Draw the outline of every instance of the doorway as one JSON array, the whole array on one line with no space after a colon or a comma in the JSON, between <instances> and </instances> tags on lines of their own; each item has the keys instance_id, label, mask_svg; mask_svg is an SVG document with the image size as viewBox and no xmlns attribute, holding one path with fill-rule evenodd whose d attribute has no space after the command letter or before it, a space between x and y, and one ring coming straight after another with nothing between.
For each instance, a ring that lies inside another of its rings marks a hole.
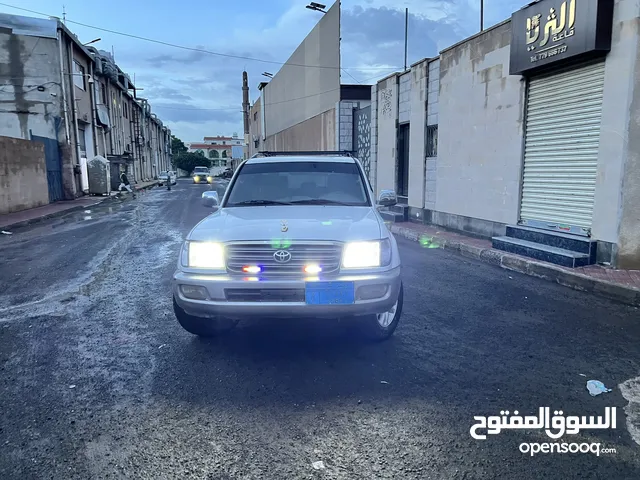
<instances>
[{"instance_id":1,"label":"doorway","mask_svg":"<svg viewBox=\"0 0 640 480\"><path fill-rule=\"evenodd\" d=\"M409 136L410 126L408 123L399 126L398 130L397 167L397 186L396 190L398 196L408 197L409 173Z\"/></svg>"}]
</instances>

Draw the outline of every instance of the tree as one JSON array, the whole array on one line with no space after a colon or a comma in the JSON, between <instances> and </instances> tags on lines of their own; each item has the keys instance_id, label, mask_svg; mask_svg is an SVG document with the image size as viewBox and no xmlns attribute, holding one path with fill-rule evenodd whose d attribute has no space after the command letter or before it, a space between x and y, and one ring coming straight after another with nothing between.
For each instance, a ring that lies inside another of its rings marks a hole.
<instances>
[{"instance_id":1,"label":"tree","mask_svg":"<svg viewBox=\"0 0 640 480\"><path fill-rule=\"evenodd\" d=\"M175 157L183 153L187 153L188 149L185 145L183 141L174 135L171 135L171 147L172 155Z\"/></svg>"},{"instance_id":2,"label":"tree","mask_svg":"<svg viewBox=\"0 0 640 480\"><path fill-rule=\"evenodd\" d=\"M190 173L193 171L196 166L200 166L211 167L211 160L207 158L203 155L196 152L186 152L174 157L174 166L180 169Z\"/></svg>"}]
</instances>

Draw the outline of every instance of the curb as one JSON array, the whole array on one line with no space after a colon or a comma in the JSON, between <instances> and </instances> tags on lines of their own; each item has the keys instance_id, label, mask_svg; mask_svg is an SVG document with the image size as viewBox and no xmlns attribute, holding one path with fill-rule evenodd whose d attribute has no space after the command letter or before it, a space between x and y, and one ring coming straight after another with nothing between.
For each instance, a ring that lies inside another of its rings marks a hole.
<instances>
[{"instance_id":1,"label":"curb","mask_svg":"<svg viewBox=\"0 0 640 480\"><path fill-rule=\"evenodd\" d=\"M1 230L9 230L31 225L35 224L48 219L55 218L65 215L69 213L88 208L96 207L106 201L110 200L110 197L106 197L94 203L82 205L78 205L62 210L43 215L30 219L3 226Z\"/></svg>"},{"instance_id":2,"label":"curb","mask_svg":"<svg viewBox=\"0 0 640 480\"><path fill-rule=\"evenodd\" d=\"M36 217L31 219L25 220L11 224L2 226L2 230L9 230L31 225L35 224L48 219L55 218L83 209L95 207L105 202L113 199L112 195L107 197L103 197L96 201L95 203L74 206L66 209ZM157 186L157 182L145 186L136 188L135 191L145 190Z\"/></svg>"},{"instance_id":3,"label":"curb","mask_svg":"<svg viewBox=\"0 0 640 480\"><path fill-rule=\"evenodd\" d=\"M640 307L640 290L630 287L620 285L604 280L597 279L581 274L568 271L558 266L522 257L490 248L484 248L466 244L460 241L443 238L436 235L428 235L439 247L456 251L465 256L481 260L508 270L539 278L559 284L564 286L636 307ZM423 234L407 228L392 224L388 227L393 233L413 241L419 242Z\"/></svg>"}]
</instances>

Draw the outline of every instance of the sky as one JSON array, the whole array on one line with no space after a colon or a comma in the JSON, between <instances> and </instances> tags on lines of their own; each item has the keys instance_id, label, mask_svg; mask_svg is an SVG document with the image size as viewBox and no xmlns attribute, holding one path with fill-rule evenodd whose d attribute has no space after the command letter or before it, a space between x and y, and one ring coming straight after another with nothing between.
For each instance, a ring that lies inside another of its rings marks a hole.
<instances>
[{"instance_id":1,"label":"sky","mask_svg":"<svg viewBox=\"0 0 640 480\"><path fill-rule=\"evenodd\" d=\"M10 5L57 17L66 13L67 25L83 43L100 38L93 46L101 50L113 51L117 65L134 79L140 95L150 101L152 109L176 136L187 142L199 141L205 136L243 134L242 109L242 70L248 71L251 103L258 98L257 84L266 79L261 74L266 71L275 74L324 14L304 8L310 0L181 0L110 0L106 2L89 2L82 0L0 0L0 12L38 17L38 15L6 6ZM341 83L372 84L394 71L402 70L404 61L404 10L409 8L408 59L410 64L423 58L437 55L439 51L478 32L479 28L479 0L343 0L341 15ZM531 2L527 0L486 0L484 25L488 27L509 18L512 12ZM159 41L166 44L152 42L89 27L95 27ZM191 51L165 43L201 50ZM230 58L213 53L249 58ZM333 1L317 1L332 6Z\"/></svg>"}]
</instances>

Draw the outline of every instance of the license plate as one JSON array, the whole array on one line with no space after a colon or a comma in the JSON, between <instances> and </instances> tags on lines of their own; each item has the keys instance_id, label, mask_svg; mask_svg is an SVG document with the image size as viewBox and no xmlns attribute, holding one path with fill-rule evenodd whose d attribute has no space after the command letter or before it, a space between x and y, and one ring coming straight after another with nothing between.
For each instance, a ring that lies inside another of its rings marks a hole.
<instances>
[{"instance_id":1,"label":"license plate","mask_svg":"<svg viewBox=\"0 0 640 480\"><path fill-rule=\"evenodd\" d=\"M306 304L317 305L338 305L353 304L355 300L354 283L352 282L306 282L305 294Z\"/></svg>"}]
</instances>

